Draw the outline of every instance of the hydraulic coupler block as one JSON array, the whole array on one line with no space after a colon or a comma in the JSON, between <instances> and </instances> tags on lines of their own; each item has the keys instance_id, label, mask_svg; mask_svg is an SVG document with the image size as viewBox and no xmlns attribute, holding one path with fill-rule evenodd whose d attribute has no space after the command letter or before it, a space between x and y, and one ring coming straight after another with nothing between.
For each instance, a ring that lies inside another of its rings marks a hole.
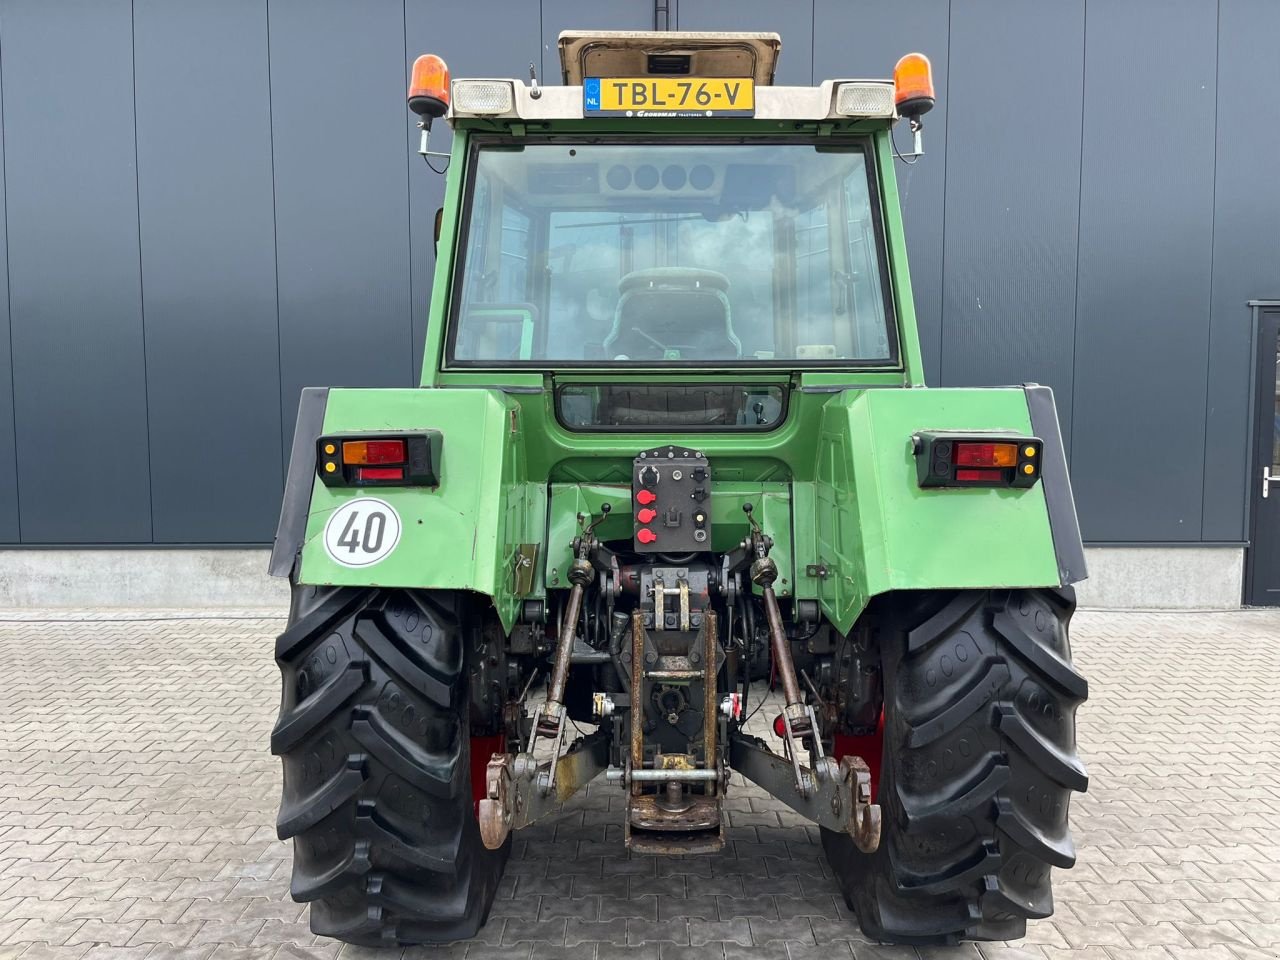
<instances>
[{"instance_id":1,"label":"hydraulic coupler block","mask_svg":"<svg viewBox=\"0 0 1280 960\"><path fill-rule=\"evenodd\" d=\"M680 553L709 551L711 541L710 474L709 462L699 451L666 445L642 452L633 461L633 495L634 549L641 553Z\"/></svg>"}]
</instances>

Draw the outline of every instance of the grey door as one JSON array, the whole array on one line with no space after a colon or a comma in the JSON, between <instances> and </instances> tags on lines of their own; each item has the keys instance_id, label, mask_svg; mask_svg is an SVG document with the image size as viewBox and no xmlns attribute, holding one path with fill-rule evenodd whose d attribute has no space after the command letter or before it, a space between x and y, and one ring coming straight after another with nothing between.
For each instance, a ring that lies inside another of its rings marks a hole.
<instances>
[{"instance_id":1,"label":"grey door","mask_svg":"<svg viewBox=\"0 0 1280 960\"><path fill-rule=\"evenodd\" d=\"M1280 306L1259 308L1255 407L1254 472L1251 478L1252 518L1245 601L1252 605L1280 606Z\"/></svg>"}]
</instances>

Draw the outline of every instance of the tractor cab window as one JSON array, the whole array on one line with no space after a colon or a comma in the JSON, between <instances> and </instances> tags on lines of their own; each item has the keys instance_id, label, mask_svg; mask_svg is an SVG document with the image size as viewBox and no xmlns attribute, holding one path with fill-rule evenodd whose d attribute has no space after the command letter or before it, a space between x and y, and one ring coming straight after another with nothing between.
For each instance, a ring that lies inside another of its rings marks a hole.
<instances>
[{"instance_id":1,"label":"tractor cab window","mask_svg":"<svg viewBox=\"0 0 1280 960\"><path fill-rule=\"evenodd\" d=\"M861 144L822 147L801 143L557 143L480 146L474 153L449 341L449 362L459 366L573 366L840 365L887 366L897 362L878 214L868 158Z\"/></svg>"}]
</instances>

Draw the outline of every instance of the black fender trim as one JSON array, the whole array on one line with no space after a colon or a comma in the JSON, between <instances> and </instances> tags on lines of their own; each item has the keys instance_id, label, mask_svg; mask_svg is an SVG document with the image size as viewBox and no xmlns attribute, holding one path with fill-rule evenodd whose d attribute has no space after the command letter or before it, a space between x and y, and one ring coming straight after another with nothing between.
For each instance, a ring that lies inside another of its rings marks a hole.
<instances>
[{"instance_id":1,"label":"black fender trim","mask_svg":"<svg viewBox=\"0 0 1280 960\"><path fill-rule=\"evenodd\" d=\"M1041 478L1060 577L1060 585L1065 586L1086 579L1087 571L1082 540L1071 485L1063 442L1052 389L1043 385L1025 384L1024 389L1033 433L1043 441Z\"/></svg>"},{"instance_id":2,"label":"black fender trim","mask_svg":"<svg viewBox=\"0 0 1280 960\"><path fill-rule=\"evenodd\" d=\"M287 577L291 575L303 542L315 478L316 441L322 433L329 388L304 388L301 393L286 483L268 571L271 577Z\"/></svg>"}]
</instances>

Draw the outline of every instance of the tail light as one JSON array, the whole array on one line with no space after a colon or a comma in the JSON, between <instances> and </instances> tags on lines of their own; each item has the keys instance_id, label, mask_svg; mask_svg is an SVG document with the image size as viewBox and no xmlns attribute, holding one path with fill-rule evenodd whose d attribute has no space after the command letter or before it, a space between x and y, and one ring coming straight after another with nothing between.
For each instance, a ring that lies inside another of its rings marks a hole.
<instances>
[{"instance_id":1,"label":"tail light","mask_svg":"<svg viewBox=\"0 0 1280 960\"><path fill-rule=\"evenodd\" d=\"M1026 488L1034 485L1040 477L1043 444L1039 438L1031 437L951 432L919 432L912 439L917 466L918 483L922 487L958 487L969 486Z\"/></svg>"},{"instance_id":2,"label":"tail light","mask_svg":"<svg viewBox=\"0 0 1280 960\"><path fill-rule=\"evenodd\" d=\"M378 485L397 486L438 486L442 448L442 435L439 431L429 430L410 434L372 434L320 437L317 441L317 474L325 485L337 487Z\"/></svg>"}]
</instances>

